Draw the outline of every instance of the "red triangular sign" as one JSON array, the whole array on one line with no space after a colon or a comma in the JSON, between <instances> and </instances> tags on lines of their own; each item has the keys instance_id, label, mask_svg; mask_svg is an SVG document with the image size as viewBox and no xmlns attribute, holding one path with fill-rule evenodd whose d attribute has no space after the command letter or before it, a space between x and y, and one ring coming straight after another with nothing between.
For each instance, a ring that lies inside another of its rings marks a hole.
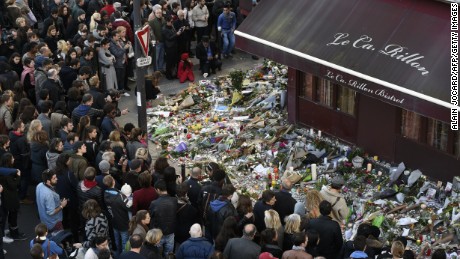
<instances>
[{"instance_id":1,"label":"red triangular sign","mask_svg":"<svg viewBox=\"0 0 460 259\"><path fill-rule=\"evenodd\" d=\"M147 25L141 29L135 32L136 37L138 40L140 44L142 50L145 56L148 56L149 49L150 35L150 27Z\"/></svg>"}]
</instances>

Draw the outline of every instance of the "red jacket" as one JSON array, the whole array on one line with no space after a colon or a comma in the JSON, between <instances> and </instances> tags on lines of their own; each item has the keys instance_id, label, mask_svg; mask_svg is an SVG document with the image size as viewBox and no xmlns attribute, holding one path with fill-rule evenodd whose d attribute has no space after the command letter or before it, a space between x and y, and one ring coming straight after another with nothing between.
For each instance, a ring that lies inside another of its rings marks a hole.
<instances>
[{"instance_id":1,"label":"red jacket","mask_svg":"<svg viewBox=\"0 0 460 259\"><path fill-rule=\"evenodd\" d=\"M142 188L138 190L133 193L133 199L132 212L134 216L136 212L140 210L148 210L150 205L152 201L158 198L158 194L157 193L153 187L148 187L150 188Z\"/></svg>"},{"instance_id":2,"label":"red jacket","mask_svg":"<svg viewBox=\"0 0 460 259\"><path fill-rule=\"evenodd\" d=\"M105 11L106 11L109 17L115 12L115 9L113 5L107 5L103 7L100 11L100 12Z\"/></svg>"}]
</instances>

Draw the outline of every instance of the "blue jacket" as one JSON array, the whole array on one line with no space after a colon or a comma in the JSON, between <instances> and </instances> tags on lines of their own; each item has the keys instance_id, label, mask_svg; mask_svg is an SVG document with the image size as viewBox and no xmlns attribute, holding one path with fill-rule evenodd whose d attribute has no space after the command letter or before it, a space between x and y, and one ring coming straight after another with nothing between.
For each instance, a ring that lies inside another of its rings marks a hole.
<instances>
[{"instance_id":1,"label":"blue jacket","mask_svg":"<svg viewBox=\"0 0 460 259\"><path fill-rule=\"evenodd\" d=\"M223 13L219 15L218 20L218 27L221 27L223 31L228 31L236 28L236 17L235 13L231 12L228 15L228 17Z\"/></svg>"},{"instance_id":2,"label":"blue jacket","mask_svg":"<svg viewBox=\"0 0 460 259\"><path fill-rule=\"evenodd\" d=\"M54 254L61 255L63 254L63 249L53 241L51 241L47 238L41 245L44 253L44 257L42 258L47 258L51 255L56 255ZM32 248L35 243L33 242L35 241L34 239L30 241L30 248ZM48 243L49 245L49 250L50 254L48 254Z\"/></svg>"},{"instance_id":3,"label":"blue jacket","mask_svg":"<svg viewBox=\"0 0 460 259\"><path fill-rule=\"evenodd\" d=\"M115 125L113 123L111 118L107 116L106 115L102 121L101 127L102 131L102 138L103 140L107 140L108 139L110 134L112 131L117 129Z\"/></svg>"},{"instance_id":4,"label":"blue jacket","mask_svg":"<svg viewBox=\"0 0 460 259\"><path fill-rule=\"evenodd\" d=\"M213 253L214 249L211 243L209 243L204 237L201 237L197 238L189 238L188 240L181 244L176 253L176 258L179 259L206 259L210 257Z\"/></svg>"},{"instance_id":5,"label":"blue jacket","mask_svg":"<svg viewBox=\"0 0 460 259\"><path fill-rule=\"evenodd\" d=\"M53 215L54 212L57 207L60 206L60 198L59 194L47 186L43 183L38 184L36 188L36 198L38 211L39 213L40 221L45 224L49 230L53 229L58 222L62 220L62 209L57 213Z\"/></svg>"}]
</instances>

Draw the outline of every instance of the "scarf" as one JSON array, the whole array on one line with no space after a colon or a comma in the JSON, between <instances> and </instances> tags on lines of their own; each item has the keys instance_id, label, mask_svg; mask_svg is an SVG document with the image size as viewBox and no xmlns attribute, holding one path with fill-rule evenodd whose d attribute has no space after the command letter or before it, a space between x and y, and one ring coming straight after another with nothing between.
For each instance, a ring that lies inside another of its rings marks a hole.
<instances>
[{"instance_id":1,"label":"scarf","mask_svg":"<svg viewBox=\"0 0 460 259\"><path fill-rule=\"evenodd\" d=\"M95 181L91 181L84 179L83 182L84 186L88 188L89 189L90 189L96 186L97 184L97 182Z\"/></svg>"},{"instance_id":2,"label":"scarf","mask_svg":"<svg viewBox=\"0 0 460 259\"><path fill-rule=\"evenodd\" d=\"M30 68L32 67L23 66L23 70L24 69L21 75L21 83L25 84L24 83L24 81L27 74L31 75L30 76L30 83L35 86L35 82L34 75L35 68L34 67Z\"/></svg>"}]
</instances>

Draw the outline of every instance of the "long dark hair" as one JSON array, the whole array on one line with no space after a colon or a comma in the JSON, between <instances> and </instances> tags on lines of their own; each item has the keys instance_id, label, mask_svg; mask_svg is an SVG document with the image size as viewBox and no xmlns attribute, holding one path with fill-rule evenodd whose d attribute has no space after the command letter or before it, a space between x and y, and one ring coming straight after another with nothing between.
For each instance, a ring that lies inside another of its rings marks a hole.
<instances>
[{"instance_id":1,"label":"long dark hair","mask_svg":"<svg viewBox=\"0 0 460 259\"><path fill-rule=\"evenodd\" d=\"M221 229L216 238L215 243L215 249L221 251L223 251L228 241L232 238L238 237L235 231L237 228L237 222L235 217L231 216L226 218L223 223Z\"/></svg>"},{"instance_id":2,"label":"long dark hair","mask_svg":"<svg viewBox=\"0 0 460 259\"><path fill-rule=\"evenodd\" d=\"M68 169L67 163L70 158L70 155L66 153L64 153L59 155L56 161L56 166L54 170L55 171L57 175L61 175L69 170Z\"/></svg>"},{"instance_id":3,"label":"long dark hair","mask_svg":"<svg viewBox=\"0 0 460 259\"><path fill-rule=\"evenodd\" d=\"M12 154L7 152L2 155L0 159L0 165L1 167L12 168L13 166L13 156Z\"/></svg>"}]
</instances>

